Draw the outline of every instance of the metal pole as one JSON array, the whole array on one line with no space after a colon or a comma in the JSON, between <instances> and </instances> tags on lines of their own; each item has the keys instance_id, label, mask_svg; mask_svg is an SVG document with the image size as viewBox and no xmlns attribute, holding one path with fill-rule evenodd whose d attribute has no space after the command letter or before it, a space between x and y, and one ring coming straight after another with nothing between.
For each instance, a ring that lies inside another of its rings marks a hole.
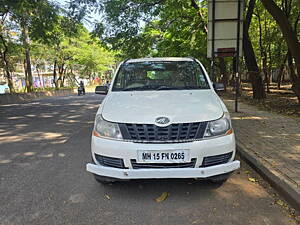
<instances>
[{"instance_id":1,"label":"metal pole","mask_svg":"<svg viewBox=\"0 0 300 225\"><path fill-rule=\"evenodd\" d=\"M237 24L237 35L236 59L236 66L235 83L235 89L236 87L235 94L235 112L238 112L238 103L239 85L239 60L240 54L239 56L240 50L240 20L241 16L240 14L241 4L241 0L238 0L238 8L237 17L238 15Z\"/></svg>"},{"instance_id":2,"label":"metal pole","mask_svg":"<svg viewBox=\"0 0 300 225\"><path fill-rule=\"evenodd\" d=\"M211 58L212 58L211 69L211 74L213 82L215 82L216 81L215 76L214 65L215 67L214 63L215 59L215 0L212 0L212 48L211 55L212 53Z\"/></svg>"}]
</instances>

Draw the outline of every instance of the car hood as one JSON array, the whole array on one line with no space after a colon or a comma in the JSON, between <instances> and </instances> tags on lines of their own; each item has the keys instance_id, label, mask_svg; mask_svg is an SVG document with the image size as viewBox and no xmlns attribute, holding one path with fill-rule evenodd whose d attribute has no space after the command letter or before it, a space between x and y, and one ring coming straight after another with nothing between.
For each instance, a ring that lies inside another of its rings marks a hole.
<instances>
[{"instance_id":1,"label":"car hood","mask_svg":"<svg viewBox=\"0 0 300 225\"><path fill-rule=\"evenodd\" d=\"M170 123L175 123L198 122L215 120L223 116L223 110L218 96L213 91L209 90L168 90L164 91L148 91L116 92L111 92L107 95L102 107L102 117L108 121L122 123L131 123L154 124L156 118L161 117L167 117L170 119Z\"/></svg>"}]
</instances>

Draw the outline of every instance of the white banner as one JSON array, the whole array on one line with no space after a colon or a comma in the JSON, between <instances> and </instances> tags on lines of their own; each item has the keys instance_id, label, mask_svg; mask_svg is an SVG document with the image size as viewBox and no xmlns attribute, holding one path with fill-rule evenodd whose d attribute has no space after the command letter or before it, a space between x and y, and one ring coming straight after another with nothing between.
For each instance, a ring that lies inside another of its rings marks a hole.
<instances>
[{"instance_id":1,"label":"white banner","mask_svg":"<svg viewBox=\"0 0 300 225\"><path fill-rule=\"evenodd\" d=\"M233 56L234 53L229 52L237 52L237 39L239 38L239 51L239 56L242 56L242 48L243 26L243 18L244 4L243 0L241 0L240 5L240 21L239 19L240 27L240 33L239 37L237 33L238 21L238 0L209 0L208 3L208 36L207 57L211 59L213 52L215 52L215 57L220 56ZM214 30L215 30L214 39L213 38L213 1L215 2L215 7ZM227 54L223 53L217 53L220 52L227 52ZM214 41L214 51L213 49L213 39Z\"/></svg>"}]
</instances>

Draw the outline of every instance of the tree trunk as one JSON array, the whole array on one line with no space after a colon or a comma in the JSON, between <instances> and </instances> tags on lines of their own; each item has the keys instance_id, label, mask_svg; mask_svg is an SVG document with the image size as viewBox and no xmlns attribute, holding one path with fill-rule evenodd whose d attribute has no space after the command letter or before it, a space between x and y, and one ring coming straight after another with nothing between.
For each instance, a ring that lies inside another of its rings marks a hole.
<instances>
[{"instance_id":1,"label":"tree trunk","mask_svg":"<svg viewBox=\"0 0 300 225\"><path fill-rule=\"evenodd\" d=\"M3 61L4 65L5 76L7 80L10 91L10 93L16 92L15 91L13 83L12 78L10 71L10 67L9 62L7 58L8 47L3 36L1 34L0 36L4 49L3 53L2 51L1 53L1 57Z\"/></svg>"},{"instance_id":2,"label":"tree trunk","mask_svg":"<svg viewBox=\"0 0 300 225\"><path fill-rule=\"evenodd\" d=\"M263 71L264 77L265 75L264 79L264 83L266 83L267 89L267 93L270 93L270 87L269 89L270 84L270 80L268 71L267 62L267 56L266 52L261 53L263 54L262 61Z\"/></svg>"},{"instance_id":3,"label":"tree trunk","mask_svg":"<svg viewBox=\"0 0 300 225\"><path fill-rule=\"evenodd\" d=\"M300 44L298 40L297 35L296 29L293 29L286 15L283 10L281 10L273 0L261 0L262 3L267 10L272 16L273 17L280 28L283 36L287 44L292 57L294 58L298 75L294 74L295 77L292 79L293 85L293 89L299 100L300 98L300 86L299 82L300 78Z\"/></svg>"},{"instance_id":4,"label":"tree trunk","mask_svg":"<svg viewBox=\"0 0 300 225\"><path fill-rule=\"evenodd\" d=\"M56 89L58 89L57 78L56 80L57 76L56 70L57 64L57 60L54 61L53 72L53 82L54 84Z\"/></svg>"},{"instance_id":5,"label":"tree trunk","mask_svg":"<svg viewBox=\"0 0 300 225\"><path fill-rule=\"evenodd\" d=\"M23 65L25 77L25 89L27 92L27 85L26 85L28 74L27 72L26 59L23 60Z\"/></svg>"},{"instance_id":6,"label":"tree trunk","mask_svg":"<svg viewBox=\"0 0 300 225\"><path fill-rule=\"evenodd\" d=\"M281 87L282 77L284 70L284 66L286 65L282 64L280 67L277 78L277 88L279 91Z\"/></svg>"},{"instance_id":7,"label":"tree trunk","mask_svg":"<svg viewBox=\"0 0 300 225\"><path fill-rule=\"evenodd\" d=\"M265 93L263 81L258 67L255 55L251 41L249 35L249 29L255 5L256 0L250 0L249 3L245 21L243 27L243 45L244 55L245 61L249 75L252 84L253 94L253 98L256 99L261 99L265 98Z\"/></svg>"},{"instance_id":8,"label":"tree trunk","mask_svg":"<svg viewBox=\"0 0 300 225\"><path fill-rule=\"evenodd\" d=\"M23 46L25 50L26 68L27 73L26 80L26 86L27 92L32 92L33 90L33 80L31 67L30 50L29 40L28 33L28 28L25 22L22 22L21 25L22 29L23 45Z\"/></svg>"},{"instance_id":9,"label":"tree trunk","mask_svg":"<svg viewBox=\"0 0 300 225\"><path fill-rule=\"evenodd\" d=\"M292 89L295 93L298 99L299 105L300 103L300 77L296 76L294 67L293 63L293 59L290 50L288 53L288 64L290 72L290 75L292 83Z\"/></svg>"},{"instance_id":10,"label":"tree trunk","mask_svg":"<svg viewBox=\"0 0 300 225\"><path fill-rule=\"evenodd\" d=\"M267 93L270 93L269 84L268 70L267 65L267 53L265 48L264 47L262 39L262 27L261 18L259 14L256 16L258 17L259 27L259 40L260 52L262 63L261 65L263 74L264 74L264 83L268 84L267 85Z\"/></svg>"},{"instance_id":11,"label":"tree trunk","mask_svg":"<svg viewBox=\"0 0 300 225\"><path fill-rule=\"evenodd\" d=\"M280 89L281 83L283 79L284 76L283 76L285 65L288 55L288 52L285 56L283 61L280 67L279 72L277 79L277 89Z\"/></svg>"},{"instance_id":12,"label":"tree trunk","mask_svg":"<svg viewBox=\"0 0 300 225\"><path fill-rule=\"evenodd\" d=\"M60 64L62 65L58 66L59 77L58 80L59 81L58 86L60 87L64 87L63 80L64 68L64 64Z\"/></svg>"},{"instance_id":13,"label":"tree trunk","mask_svg":"<svg viewBox=\"0 0 300 225\"><path fill-rule=\"evenodd\" d=\"M67 66L64 70L63 75L62 84L63 86L61 87L64 87L64 84L67 72Z\"/></svg>"}]
</instances>

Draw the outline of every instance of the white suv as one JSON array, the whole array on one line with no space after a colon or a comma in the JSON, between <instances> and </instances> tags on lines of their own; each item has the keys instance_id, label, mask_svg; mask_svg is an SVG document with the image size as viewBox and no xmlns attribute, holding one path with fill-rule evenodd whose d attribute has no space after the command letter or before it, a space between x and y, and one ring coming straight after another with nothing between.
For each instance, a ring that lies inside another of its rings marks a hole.
<instances>
[{"instance_id":1,"label":"white suv","mask_svg":"<svg viewBox=\"0 0 300 225\"><path fill-rule=\"evenodd\" d=\"M204 67L200 62L192 58L147 58L126 60L119 65L111 85L108 90L107 86L100 86L95 89L97 94L107 94L97 112L92 137L91 146L93 163L87 163L87 170L95 175L96 180L102 183L118 180L168 178L203 178L218 182L223 182L227 179L229 174L240 167L240 161L234 160L235 154L235 138L227 108L216 93Z\"/></svg>"}]
</instances>

